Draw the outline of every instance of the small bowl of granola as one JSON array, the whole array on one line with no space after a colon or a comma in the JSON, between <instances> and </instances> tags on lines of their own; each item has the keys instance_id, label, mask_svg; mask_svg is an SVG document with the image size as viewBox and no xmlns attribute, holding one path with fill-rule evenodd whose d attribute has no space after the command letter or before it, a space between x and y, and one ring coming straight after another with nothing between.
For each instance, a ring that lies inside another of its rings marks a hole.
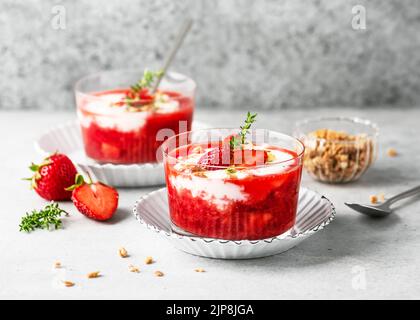
<instances>
[{"instance_id":1,"label":"small bowl of granola","mask_svg":"<svg viewBox=\"0 0 420 320\"><path fill-rule=\"evenodd\" d=\"M372 164L375 160L377 155L377 143L378 129L377 125L367 120L356 118L333 117L327 117L300 121L295 124L294 136L302 141L306 148L304 158L304 167L310 176L319 181L330 183L344 183L354 181L361 177Z\"/></svg>"}]
</instances>

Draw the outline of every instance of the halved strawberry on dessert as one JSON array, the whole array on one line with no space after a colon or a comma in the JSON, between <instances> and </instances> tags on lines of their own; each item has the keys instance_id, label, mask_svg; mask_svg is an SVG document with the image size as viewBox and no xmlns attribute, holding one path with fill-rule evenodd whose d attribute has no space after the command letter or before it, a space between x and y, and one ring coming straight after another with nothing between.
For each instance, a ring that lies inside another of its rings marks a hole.
<instances>
[{"instance_id":1,"label":"halved strawberry on dessert","mask_svg":"<svg viewBox=\"0 0 420 320\"><path fill-rule=\"evenodd\" d=\"M218 147L214 147L207 151L199 160L197 164L202 167L208 170L215 170L221 167L228 167L232 166L245 167L249 167L263 165L268 162L269 156L269 152L265 150L254 147L252 143L246 141L246 137L252 124L255 120L257 114L252 114L248 111L246 122L245 120L245 125L240 127L240 133L236 134L231 134L226 137L220 142Z\"/></svg>"},{"instance_id":2,"label":"halved strawberry on dessert","mask_svg":"<svg viewBox=\"0 0 420 320\"><path fill-rule=\"evenodd\" d=\"M221 168L219 167L229 167L231 164L231 155L229 149L218 147L214 147L205 152L198 161L197 164L202 167L208 170L216 170Z\"/></svg>"},{"instance_id":3,"label":"halved strawberry on dessert","mask_svg":"<svg viewBox=\"0 0 420 320\"><path fill-rule=\"evenodd\" d=\"M242 167L250 167L254 166L263 165L268 161L269 156L269 152L265 150L255 149L242 149L228 150L225 148L220 148L216 147L209 150L201 157L197 163L200 166L208 170L216 170L225 167L235 166Z\"/></svg>"}]
</instances>

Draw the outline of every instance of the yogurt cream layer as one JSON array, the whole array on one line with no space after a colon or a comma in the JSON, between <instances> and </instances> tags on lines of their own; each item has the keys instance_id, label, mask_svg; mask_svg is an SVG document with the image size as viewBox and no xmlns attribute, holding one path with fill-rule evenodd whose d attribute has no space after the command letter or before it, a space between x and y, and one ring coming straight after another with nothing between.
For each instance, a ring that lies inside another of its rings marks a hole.
<instances>
[{"instance_id":1,"label":"yogurt cream layer","mask_svg":"<svg viewBox=\"0 0 420 320\"><path fill-rule=\"evenodd\" d=\"M121 101L125 98L125 94L121 93L112 93L110 94L104 94L96 99L87 102L84 106L82 111L78 108L78 116L83 127L89 127L92 121L102 128L115 128L122 132L128 132L140 129L144 124L150 112L143 111L135 112L127 110L128 105L116 106L115 104ZM176 111L180 106L178 101L171 99L165 95L161 95L154 104L155 108L153 112L160 113L170 113Z\"/></svg>"},{"instance_id":2,"label":"yogurt cream layer","mask_svg":"<svg viewBox=\"0 0 420 320\"><path fill-rule=\"evenodd\" d=\"M236 201L247 200L248 195L244 193L242 187L232 183L227 182L221 179L211 179L194 176L186 177L182 175L169 177L172 187L180 191L188 189L193 197L199 197L207 201L214 203L219 209L223 209L230 204L232 200Z\"/></svg>"}]
</instances>

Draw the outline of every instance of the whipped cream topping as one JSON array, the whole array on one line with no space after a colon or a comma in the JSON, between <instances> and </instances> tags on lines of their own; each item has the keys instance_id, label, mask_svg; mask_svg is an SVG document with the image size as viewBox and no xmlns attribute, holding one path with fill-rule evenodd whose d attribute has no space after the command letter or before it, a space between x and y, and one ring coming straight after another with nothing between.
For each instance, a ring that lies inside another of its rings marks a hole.
<instances>
[{"instance_id":1,"label":"whipped cream topping","mask_svg":"<svg viewBox=\"0 0 420 320\"><path fill-rule=\"evenodd\" d=\"M176 111L179 107L180 105L178 101L171 99L168 95L161 93L157 93L154 105L155 105L157 114L158 113L170 113Z\"/></svg>"},{"instance_id":2,"label":"whipped cream topping","mask_svg":"<svg viewBox=\"0 0 420 320\"><path fill-rule=\"evenodd\" d=\"M129 132L135 130L139 130L145 123L148 113L149 112L133 112L127 110L127 105L117 106L114 104L121 101L125 98L125 94L121 93L102 94L96 99L89 101L84 105L83 110L93 114L92 115L86 114L78 110L78 115L81 125L88 128L93 120L101 128L115 128L123 132ZM179 107L179 102L164 94L160 94L155 103L156 110L153 112L160 113L170 113L176 111Z\"/></svg>"}]
</instances>

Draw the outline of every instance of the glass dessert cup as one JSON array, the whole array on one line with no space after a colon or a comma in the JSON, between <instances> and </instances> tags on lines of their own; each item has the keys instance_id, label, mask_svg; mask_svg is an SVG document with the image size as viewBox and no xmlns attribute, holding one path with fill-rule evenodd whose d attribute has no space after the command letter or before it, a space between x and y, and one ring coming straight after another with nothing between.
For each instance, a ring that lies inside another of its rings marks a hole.
<instances>
[{"instance_id":1,"label":"glass dessert cup","mask_svg":"<svg viewBox=\"0 0 420 320\"><path fill-rule=\"evenodd\" d=\"M210 129L183 133L168 139L162 146L171 221L175 231L203 237L231 240L256 240L278 236L292 228L295 222L303 159L304 147L300 141L294 138L274 131L255 129L250 132L252 147L269 155L267 162L244 165L249 160L240 160L233 165L228 150L227 163L222 165L216 159L212 164L202 165L202 160L215 150L222 150L227 138L237 133L238 129ZM219 156L224 159L225 154Z\"/></svg>"},{"instance_id":2,"label":"glass dessert cup","mask_svg":"<svg viewBox=\"0 0 420 320\"><path fill-rule=\"evenodd\" d=\"M125 103L126 94L130 90L130 86L136 83L142 77L140 72L129 70L114 70L101 72L87 76L78 81L75 87L76 102L78 118L81 128L85 152L88 157L100 163L131 164L157 162L156 154L162 142L156 138L161 129L165 129L176 134L191 130L194 106L194 100L196 85L193 80L179 73L168 73L162 80L155 100L145 107L137 108Z\"/></svg>"},{"instance_id":3,"label":"glass dessert cup","mask_svg":"<svg viewBox=\"0 0 420 320\"><path fill-rule=\"evenodd\" d=\"M304 157L304 168L309 175L316 180L329 183L345 183L357 180L361 177L374 162L377 156L377 145L378 127L369 121L356 118L334 117L327 117L300 121L295 124L294 136L302 141L306 149Z\"/></svg>"}]
</instances>

